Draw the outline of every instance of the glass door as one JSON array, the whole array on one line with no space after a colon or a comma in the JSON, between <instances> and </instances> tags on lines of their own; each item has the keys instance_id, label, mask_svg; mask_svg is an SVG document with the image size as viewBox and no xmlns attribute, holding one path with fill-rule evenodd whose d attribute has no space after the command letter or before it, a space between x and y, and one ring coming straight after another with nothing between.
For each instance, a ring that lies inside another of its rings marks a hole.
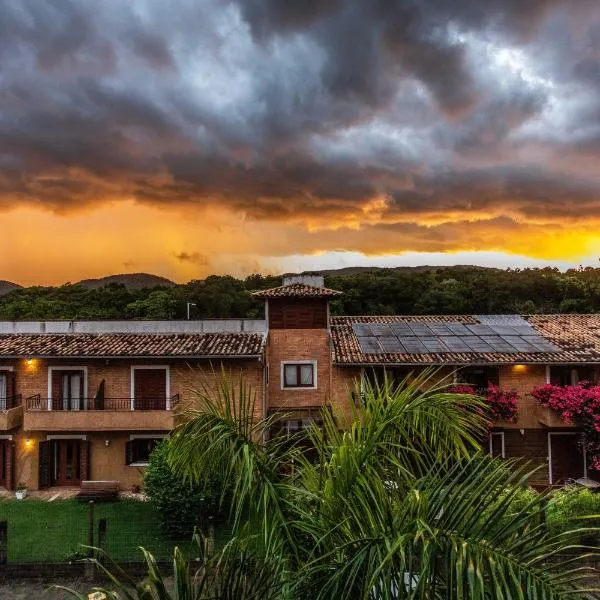
<instances>
[{"instance_id":1,"label":"glass door","mask_svg":"<svg viewBox=\"0 0 600 600\"><path fill-rule=\"evenodd\" d=\"M54 440L52 444L52 455L53 479L52 484L58 486L78 486L81 482L80 458L81 454L80 440L72 439L66 439L64 440Z\"/></svg>"}]
</instances>

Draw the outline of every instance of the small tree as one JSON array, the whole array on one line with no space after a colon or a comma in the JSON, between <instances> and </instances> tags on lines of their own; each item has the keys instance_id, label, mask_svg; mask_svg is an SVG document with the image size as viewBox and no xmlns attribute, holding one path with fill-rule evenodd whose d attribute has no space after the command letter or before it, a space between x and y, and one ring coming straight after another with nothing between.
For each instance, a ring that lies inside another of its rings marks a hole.
<instances>
[{"instance_id":1,"label":"small tree","mask_svg":"<svg viewBox=\"0 0 600 600\"><path fill-rule=\"evenodd\" d=\"M207 518L219 516L219 496L216 486L209 481L193 484L186 482L169 467L167 460L169 441L165 440L156 447L150 456L149 465L144 476L145 490L152 504L160 515L162 525L167 533L175 535L191 535L196 526L204 529Z\"/></svg>"}]
</instances>

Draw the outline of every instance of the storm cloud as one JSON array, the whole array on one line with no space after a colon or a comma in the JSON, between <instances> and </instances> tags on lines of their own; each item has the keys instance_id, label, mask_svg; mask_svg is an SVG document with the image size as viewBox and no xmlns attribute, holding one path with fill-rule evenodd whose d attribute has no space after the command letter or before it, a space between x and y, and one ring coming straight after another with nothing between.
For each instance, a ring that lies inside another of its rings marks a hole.
<instances>
[{"instance_id":1,"label":"storm cloud","mask_svg":"<svg viewBox=\"0 0 600 600\"><path fill-rule=\"evenodd\" d=\"M440 235L464 237L465 224L477 221L539 226L600 218L600 7L596 1L540 0L423 0L237 0L116 1L34 0L21 3L0 1L0 209L30 203L63 214L125 199L161 207L221 206L241 214L249 221L287 222L325 229L347 227L402 235L402 226L429 227L427 237L434 248L447 247ZM178 261L197 261L193 254L180 252Z\"/></svg>"}]
</instances>

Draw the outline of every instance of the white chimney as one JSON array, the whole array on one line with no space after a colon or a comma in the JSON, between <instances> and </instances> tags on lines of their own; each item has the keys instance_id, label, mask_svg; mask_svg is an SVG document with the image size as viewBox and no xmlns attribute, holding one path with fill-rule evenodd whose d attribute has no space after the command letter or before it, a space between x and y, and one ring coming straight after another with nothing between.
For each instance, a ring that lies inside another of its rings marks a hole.
<instances>
[{"instance_id":1,"label":"white chimney","mask_svg":"<svg viewBox=\"0 0 600 600\"><path fill-rule=\"evenodd\" d=\"M296 284L299 284L323 288L324 286L324 277L319 275L291 275L289 276L285 276L283 280L283 284L284 286Z\"/></svg>"}]
</instances>

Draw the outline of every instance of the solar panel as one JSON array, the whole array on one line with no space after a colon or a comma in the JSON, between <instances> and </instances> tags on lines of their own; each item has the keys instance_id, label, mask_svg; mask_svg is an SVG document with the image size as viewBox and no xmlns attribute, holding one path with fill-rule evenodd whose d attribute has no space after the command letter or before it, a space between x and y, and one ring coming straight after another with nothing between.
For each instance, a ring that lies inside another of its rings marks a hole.
<instances>
[{"instance_id":1,"label":"solar panel","mask_svg":"<svg viewBox=\"0 0 600 600\"><path fill-rule=\"evenodd\" d=\"M449 351L454 352L469 352L471 351L470 347L466 344L462 338L458 336L443 336L440 338Z\"/></svg>"},{"instance_id":2,"label":"solar panel","mask_svg":"<svg viewBox=\"0 0 600 600\"><path fill-rule=\"evenodd\" d=\"M355 334L359 337L369 337L374 335L371 329L369 324L363 323L353 323L352 328Z\"/></svg>"},{"instance_id":3,"label":"solar panel","mask_svg":"<svg viewBox=\"0 0 600 600\"><path fill-rule=\"evenodd\" d=\"M526 321L517 315L501 315L488 318L489 323L465 324L451 321L431 323L413 322L389 323L353 323L352 327L363 353L367 354L380 353L400 353L419 354L452 352L457 353L525 353L556 352L561 350L546 339Z\"/></svg>"},{"instance_id":4,"label":"solar panel","mask_svg":"<svg viewBox=\"0 0 600 600\"><path fill-rule=\"evenodd\" d=\"M419 339L415 336L403 336L405 337L400 337L400 341L408 353L427 353L427 349Z\"/></svg>"},{"instance_id":5,"label":"solar panel","mask_svg":"<svg viewBox=\"0 0 600 600\"><path fill-rule=\"evenodd\" d=\"M513 346L507 342L500 336L496 335L497 336L482 336L482 340L486 342L489 346L493 348L495 352L499 352L508 353L516 351Z\"/></svg>"},{"instance_id":6,"label":"solar panel","mask_svg":"<svg viewBox=\"0 0 600 600\"><path fill-rule=\"evenodd\" d=\"M505 315L473 315L481 324L492 326L513 326L528 325L528 323L522 316L515 314L509 314Z\"/></svg>"},{"instance_id":7,"label":"solar panel","mask_svg":"<svg viewBox=\"0 0 600 600\"><path fill-rule=\"evenodd\" d=\"M366 354L380 353L381 349L379 345L376 337L359 337L358 339L360 347L362 352Z\"/></svg>"},{"instance_id":8,"label":"solar panel","mask_svg":"<svg viewBox=\"0 0 600 600\"><path fill-rule=\"evenodd\" d=\"M412 330L408 324L409 323L394 323L390 325L390 326L395 335L399 336L404 335L410 336L413 334Z\"/></svg>"},{"instance_id":9,"label":"solar panel","mask_svg":"<svg viewBox=\"0 0 600 600\"><path fill-rule=\"evenodd\" d=\"M453 335L471 335L471 333L464 324L456 322L449 322L445 324Z\"/></svg>"},{"instance_id":10,"label":"solar panel","mask_svg":"<svg viewBox=\"0 0 600 600\"><path fill-rule=\"evenodd\" d=\"M419 336L431 336L433 332L429 328L426 324L422 323L409 323L410 327L414 335Z\"/></svg>"},{"instance_id":11,"label":"solar panel","mask_svg":"<svg viewBox=\"0 0 600 600\"><path fill-rule=\"evenodd\" d=\"M393 353L404 352L404 347L395 335L394 337L381 337L377 338L379 343L385 353Z\"/></svg>"},{"instance_id":12,"label":"solar panel","mask_svg":"<svg viewBox=\"0 0 600 600\"><path fill-rule=\"evenodd\" d=\"M422 336L424 337L419 337L419 341L424 345L428 352L435 352L433 353L442 352L447 352L448 350L445 345L441 342L439 338L431 336Z\"/></svg>"},{"instance_id":13,"label":"solar panel","mask_svg":"<svg viewBox=\"0 0 600 600\"><path fill-rule=\"evenodd\" d=\"M447 325L443 323L429 323L428 326L431 331L436 335L451 335L451 332Z\"/></svg>"},{"instance_id":14,"label":"solar panel","mask_svg":"<svg viewBox=\"0 0 600 600\"><path fill-rule=\"evenodd\" d=\"M464 342L470 347L473 352L481 353L484 352L493 352L493 348L488 344L481 338L476 336L472 336L468 337L463 337Z\"/></svg>"},{"instance_id":15,"label":"solar panel","mask_svg":"<svg viewBox=\"0 0 600 600\"><path fill-rule=\"evenodd\" d=\"M559 349L544 338L540 335L535 335L531 336L523 336L522 339L537 348L541 352L549 352L558 351Z\"/></svg>"},{"instance_id":16,"label":"solar panel","mask_svg":"<svg viewBox=\"0 0 600 600\"><path fill-rule=\"evenodd\" d=\"M395 335L388 324L372 323L370 327L373 333L377 337L387 337Z\"/></svg>"},{"instance_id":17,"label":"solar panel","mask_svg":"<svg viewBox=\"0 0 600 600\"><path fill-rule=\"evenodd\" d=\"M484 335L494 335L494 331L490 327L486 325L474 324L470 324L466 327L472 334L477 336Z\"/></svg>"},{"instance_id":18,"label":"solar panel","mask_svg":"<svg viewBox=\"0 0 600 600\"><path fill-rule=\"evenodd\" d=\"M517 352L536 352L535 348L518 336L506 336L502 338L513 346Z\"/></svg>"}]
</instances>

